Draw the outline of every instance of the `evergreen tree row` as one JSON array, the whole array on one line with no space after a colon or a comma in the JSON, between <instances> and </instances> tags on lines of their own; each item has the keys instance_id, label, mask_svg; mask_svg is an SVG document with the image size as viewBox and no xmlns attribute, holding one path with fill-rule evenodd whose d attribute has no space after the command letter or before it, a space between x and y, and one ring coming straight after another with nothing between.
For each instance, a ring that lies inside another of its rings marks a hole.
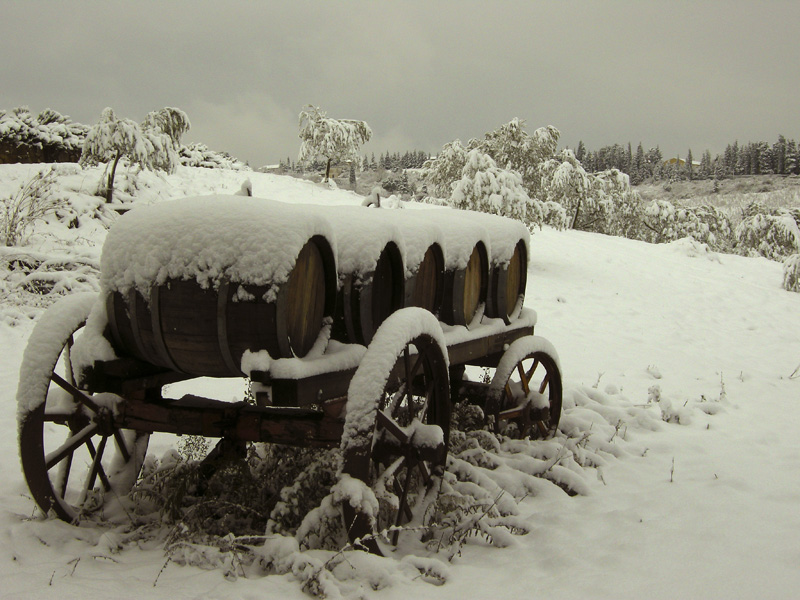
<instances>
[{"instance_id":1,"label":"evergreen tree row","mask_svg":"<svg viewBox=\"0 0 800 600\"><path fill-rule=\"evenodd\" d=\"M388 152L381 154L377 159L374 153L369 156L365 155L358 161L357 168L361 171L376 171L380 168L389 171L398 172L406 169L421 168L431 155L423 151L416 150L412 151L407 151L401 155L399 152L393 153ZM281 160L280 165L281 169L285 172L294 172L298 171L302 168L288 156L285 160ZM324 164L319 161L310 161L305 167L313 171L324 167Z\"/></svg>"},{"instance_id":2,"label":"evergreen tree row","mask_svg":"<svg viewBox=\"0 0 800 600\"><path fill-rule=\"evenodd\" d=\"M684 157L664 157L658 145L645 151L641 142L633 153L630 141L625 148L619 144L603 147L595 151L588 151L581 140L574 154L587 171L595 172L611 169L617 169L629 175L632 184L639 184L646 180L683 179L716 179L737 175L754 175L767 174L800 175L800 145L793 140L781 135L773 145L763 141L739 145L738 141L728 145L723 153L712 158L710 151L705 150L697 161L690 148Z\"/></svg>"}]
</instances>

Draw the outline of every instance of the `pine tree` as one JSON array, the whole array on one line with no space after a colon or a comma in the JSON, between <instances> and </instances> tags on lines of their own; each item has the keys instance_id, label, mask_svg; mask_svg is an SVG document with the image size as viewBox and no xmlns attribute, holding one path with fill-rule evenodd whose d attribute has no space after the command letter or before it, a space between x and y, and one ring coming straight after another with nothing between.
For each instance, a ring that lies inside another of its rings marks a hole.
<instances>
[{"instance_id":1,"label":"pine tree","mask_svg":"<svg viewBox=\"0 0 800 600\"><path fill-rule=\"evenodd\" d=\"M760 142L758 145L758 174L770 174L774 172L773 157L772 149L770 147L766 142Z\"/></svg>"},{"instance_id":2,"label":"pine tree","mask_svg":"<svg viewBox=\"0 0 800 600\"><path fill-rule=\"evenodd\" d=\"M703 179L707 179L711 176L712 170L712 161L710 151L706 150L703 154L700 162L699 177Z\"/></svg>"},{"instance_id":3,"label":"pine tree","mask_svg":"<svg viewBox=\"0 0 800 600\"><path fill-rule=\"evenodd\" d=\"M625 161L624 168L620 170L629 175L631 174L633 167L633 160L631 144L632 143L628 142L627 149L625 156Z\"/></svg>"},{"instance_id":4,"label":"pine tree","mask_svg":"<svg viewBox=\"0 0 800 600\"><path fill-rule=\"evenodd\" d=\"M584 144L582 140L580 140L576 149L575 156L582 164L586 155L586 149Z\"/></svg>"},{"instance_id":5,"label":"pine tree","mask_svg":"<svg viewBox=\"0 0 800 600\"><path fill-rule=\"evenodd\" d=\"M800 161L798 155L798 148L796 142L793 140L788 140L786 146L786 157L785 170L786 174L799 174Z\"/></svg>"},{"instance_id":6,"label":"pine tree","mask_svg":"<svg viewBox=\"0 0 800 600\"><path fill-rule=\"evenodd\" d=\"M639 142L636 152L633 173L631 174L632 182L636 184L640 183L646 178L645 169L645 160L643 147L641 142Z\"/></svg>"},{"instance_id":7,"label":"pine tree","mask_svg":"<svg viewBox=\"0 0 800 600\"><path fill-rule=\"evenodd\" d=\"M685 171L688 179L691 180L693 179L693 156L690 148L687 153L685 164Z\"/></svg>"},{"instance_id":8,"label":"pine tree","mask_svg":"<svg viewBox=\"0 0 800 600\"><path fill-rule=\"evenodd\" d=\"M783 135L779 135L778 141L773 146L772 150L774 165L774 171L779 174L786 174L786 140Z\"/></svg>"}]
</instances>

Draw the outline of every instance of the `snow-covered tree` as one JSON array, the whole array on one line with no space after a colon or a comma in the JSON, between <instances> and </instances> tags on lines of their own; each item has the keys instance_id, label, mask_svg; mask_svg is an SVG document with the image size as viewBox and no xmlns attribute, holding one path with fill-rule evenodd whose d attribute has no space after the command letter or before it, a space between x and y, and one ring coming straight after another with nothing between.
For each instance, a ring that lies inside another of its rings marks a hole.
<instances>
[{"instance_id":1,"label":"snow-covered tree","mask_svg":"<svg viewBox=\"0 0 800 600\"><path fill-rule=\"evenodd\" d=\"M595 217L597 221L584 228L609 235L613 235L637 239L641 237L641 227L643 206L639 194L631 187L630 180L628 175L616 169L610 169L594 175L593 189L594 195L598 199L597 204L600 209Z\"/></svg>"},{"instance_id":2,"label":"snow-covered tree","mask_svg":"<svg viewBox=\"0 0 800 600\"><path fill-rule=\"evenodd\" d=\"M522 175L524 185L530 197L539 197L538 186L540 181L539 170L542 163L553 156L557 148L560 132L553 126L542 127L535 130L531 136L523 129L526 121L516 118L493 131L485 134L484 139L479 141L474 140L469 143L469 149L477 147L494 159L497 164L503 168L515 170Z\"/></svg>"},{"instance_id":3,"label":"snow-covered tree","mask_svg":"<svg viewBox=\"0 0 800 600\"><path fill-rule=\"evenodd\" d=\"M539 191L539 200L557 203L564 207L566 213L570 216L572 227L576 227L582 210L594 210L593 185L593 177L586 172L571 150L565 149L555 156L546 160L539 166L538 173L539 182L537 187Z\"/></svg>"},{"instance_id":4,"label":"snow-covered tree","mask_svg":"<svg viewBox=\"0 0 800 600\"><path fill-rule=\"evenodd\" d=\"M107 202L111 202L113 195L113 187L117 166L122 159L126 160L129 166L138 166L143 169L161 170L172 172L179 163L178 147L180 135L188 129L189 125L188 119L183 111L168 108L149 113L141 126L132 120L117 117L111 108L105 108L102 113L100 120L88 131L79 163L83 166L108 163L106 167L107 177L104 190Z\"/></svg>"},{"instance_id":5,"label":"snow-covered tree","mask_svg":"<svg viewBox=\"0 0 800 600\"><path fill-rule=\"evenodd\" d=\"M467 152L476 149L491 157L499 168L515 171L521 175L523 184L529 197L543 200L538 192L540 179L539 168L544 161L552 157L557 147L559 132L556 128L551 126L539 128L530 136L524 129L524 121L516 118L495 130L485 134L483 138L470 140L466 148L457 140L444 146L438 156L427 161L423 168L423 176L430 193L438 197L447 198L461 175L466 159Z\"/></svg>"},{"instance_id":6,"label":"snow-covered tree","mask_svg":"<svg viewBox=\"0 0 800 600\"><path fill-rule=\"evenodd\" d=\"M467 155L467 150L458 139L452 142L445 144L437 156L426 161L422 169L422 177L430 195L440 198L449 198L456 182L461 178Z\"/></svg>"},{"instance_id":7,"label":"snow-covered tree","mask_svg":"<svg viewBox=\"0 0 800 600\"><path fill-rule=\"evenodd\" d=\"M308 105L299 113L299 136L302 141L298 160L308 162L320 157L327 160L325 180L330 178L330 168L333 161L354 160L358 158L359 147L371 139L372 131L365 121L328 118L325 112L318 107Z\"/></svg>"},{"instance_id":8,"label":"snow-covered tree","mask_svg":"<svg viewBox=\"0 0 800 600\"><path fill-rule=\"evenodd\" d=\"M527 224L531 227L542 223L543 213L539 202L530 200L522 184L522 177L516 171L500 168L491 157L478 149L473 149L467 155L461 178L455 185L449 203L455 208L481 211L517 219Z\"/></svg>"},{"instance_id":9,"label":"snow-covered tree","mask_svg":"<svg viewBox=\"0 0 800 600\"><path fill-rule=\"evenodd\" d=\"M190 127L189 119L185 112L176 108L167 107L149 113L142 122L141 127L143 133L153 145L152 167L172 173L180 163L180 140L182 136Z\"/></svg>"}]
</instances>

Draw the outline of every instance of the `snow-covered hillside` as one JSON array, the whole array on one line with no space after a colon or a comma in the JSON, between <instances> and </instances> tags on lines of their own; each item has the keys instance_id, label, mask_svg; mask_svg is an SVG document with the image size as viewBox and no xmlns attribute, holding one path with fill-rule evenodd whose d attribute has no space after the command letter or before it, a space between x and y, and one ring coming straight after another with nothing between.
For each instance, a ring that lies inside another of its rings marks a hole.
<instances>
[{"instance_id":1,"label":"snow-covered hillside","mask_svg":"<svg viewBox=\"0 0 800 600\"><path fill-rule=\"evenodd\" d=\"M520 521L530 532L509 538L507 548L492 547L479 538L469 541L452 561L432 555L431 570L422 576L413 561L351 555L334 570L330 593L350 597L455 599L536 596L551 598L790 598L800 589L800 436L800 376L791 377L800 362L800 295L781 289L782 265L764 259L715 254L689 238L661 246L587 233L545 229L533 233L525 305L538 311L537 333L549 339L559 352L565 385L565 414L560 428L586 440L567 451L568 434L549 443L566 462L565 454L581 447L594 466L572 470L580 493L573 497L546 481L518 503ZM259 597L304 598L301 572L266 575L251 569L246 577L225 576L225 568L205 569L165 562L163 539L132 535L123 527L76 527L40 517L28 493L17 458L15 396L22 351L44 303L22 288L32 280L1 270L0 341L4 353L0 367L0 468L0 556L3 598L252 598ZM23 250L53 274L63 262L82 265L81 275L51 275L75 290L95 290L104 226L117 217L92 192L102 170L61 166L60 188L75 217L37 224ZM140 175L135 183L119 182L118 203L158 202L189 195L236 192L249 177L255 196L299 203L358 205L364 199L346 190L327 190L311 182L260 173L181 168L173 176ZM11 194L42 165L0 166L0 198ZM209 394L234 394L242 385L211 382ZM306 566L331 560L331 554L311 550ZM150 450L161 453L176 441L165 435Z\"/></svg>"}]
</instances>

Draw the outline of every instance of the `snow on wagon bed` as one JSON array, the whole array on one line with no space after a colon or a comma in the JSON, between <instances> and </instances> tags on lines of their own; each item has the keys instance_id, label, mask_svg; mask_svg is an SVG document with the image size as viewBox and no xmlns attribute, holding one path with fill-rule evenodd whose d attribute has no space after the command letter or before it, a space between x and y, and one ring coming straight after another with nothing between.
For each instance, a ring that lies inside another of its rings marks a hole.
<instances>
[{"instance_id":1,"label":"snow on wagon bed","mask_svg":"<svg viewBox=\"0 0 800 600\"><path fill-rule=\"evenodd\" d=\"M266 351L272 359L302 357L323 351L331 335L336 341L368 345L380 324L392 313L408 305L427 309L447 325L478 326L485 314L509 322L519 315L524 294L529 234L522 223L496 216L452 210L391 210L370 208L289 204L261 198L218 195L183 199L136 209L122 216L108 234L101 258L101 281L113 345L124 353L175 371L208 376L238 376L244 373L241 361L246 352Z\"/></svg>"}]
</instances>

